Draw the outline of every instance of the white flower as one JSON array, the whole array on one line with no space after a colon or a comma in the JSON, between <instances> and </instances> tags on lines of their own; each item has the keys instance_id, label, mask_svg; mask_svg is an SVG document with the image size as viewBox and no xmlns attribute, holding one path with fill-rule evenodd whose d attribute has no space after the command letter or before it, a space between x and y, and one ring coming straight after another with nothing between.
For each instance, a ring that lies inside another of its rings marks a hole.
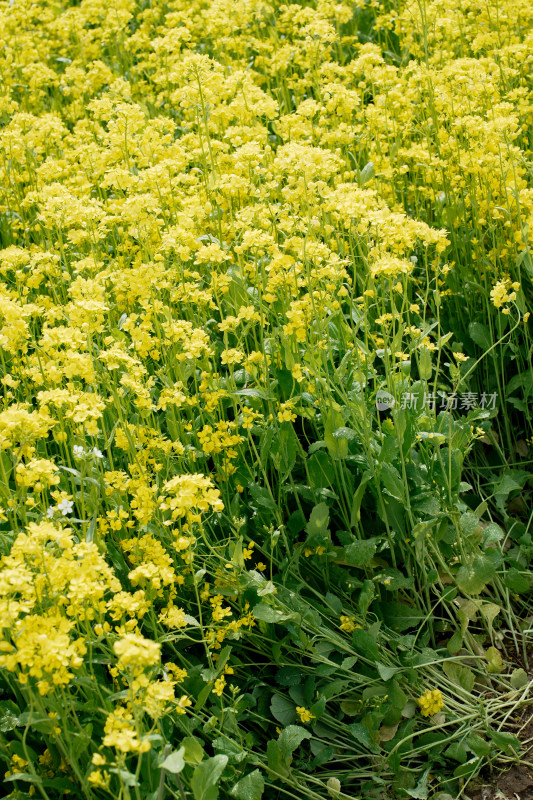
<instances>
[{"instance_id":1,"label":"white flower","mask_svg":"<svg viewBox=\"0 0 533 800\"><path fill-rule=\"evenodd\" d=\"M65 516L72 513L74 504L72 500L64 499L57 505L57 510L61 512Z\"/></svg>"},{"instance_id":2,"label":"white flower","mask_svg":"<svg viewBox=\"0 0 533 800\"><path fill-rule=\"evenodd\" d=\"M74 445L73 448L73 455L77 458L82 458L85 454L85 452L83 446L79 445Z\"/></svg>"},{"instance_id":3,"label":"white flower","mask_svg":"<svg viewBox=\"0 0 533 800\"><path fill-rule=\"evenodd\" d=\"M94 456L94 457L99 459L103 458L103 453L96 447L94 447L92 451L92 453Z\"/></svg>"},{"instance_id":4,"label":"white flower","mask_svg":"<svg viewBox=\"0 0 533 800\"><path fill-rule=\"evenodd\" d=\"M48 507L46 514L47 518L53 518L55 511L55 510L52 506Z\"/></svg>"}]
</instances>

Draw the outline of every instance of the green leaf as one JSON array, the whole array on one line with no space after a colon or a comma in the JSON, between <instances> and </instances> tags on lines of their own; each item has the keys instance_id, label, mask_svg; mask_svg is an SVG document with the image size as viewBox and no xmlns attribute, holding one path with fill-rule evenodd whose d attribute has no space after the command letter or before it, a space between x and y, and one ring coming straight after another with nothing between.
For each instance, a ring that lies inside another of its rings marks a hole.
<instances>
[{"instance_id":1,"label":"green leaf","mask_svg":"<svg viewBox=\"0 0 533 800\"><path fill-rule=\"evenodd\" d=\"M505 753L509 753L518 754L521 750L520 742L516 736L509 733L498 731L489 730L487 732L492 741L496 744L497 747Z\"/></svg>"},{"instance_id":2,"label":"green leaf","mask_svg":"<svg viewBox=\"0 0 533 800\"><path fill-rule=\"evenodd\" d=\"M324 438L328 450L331 456L336 459L344 459L348 455L349 449L348 440L345 438L336 438L334 434L343 424L344 420L340 412L334 410L330 410L326 417Z\"/></svg>"},{"instance_id":3,"label":"green leaf","mask_svg":"<svg viewBox=\"0 0 533 800\"><path fill-rule=\"evenodd\" d=\"M216 753L220 753L227 756L230 764L236 764L241 762L246 758L247 752L236 742L234 740L227 737L221 736L213 740L213 747Z\"/></svg>"},{"instance_id":4,"label":"green leaf","mask_svg":"<svg viewBox=\"0 0 533 800\"><path fill-rule=\"evenodd\" d=\"M459 763L464 764L468 757L466 747L463 742L454 742L445 750L444 755L448 756Z\"/></svg>"},{"instance_id":5,"label":"green leaf","mask_svg":"<svg viewBox=\"0 0 533 800\"><path fill-rule=\"evenodd\" d=\"M426 381L430 379L432 374L432 363L431 354L430 350L426 347L421 347L419 350L419 374L421 379Z\"/></svg>"},{"instance_id":6,"label":"green leaf","mask_svg":"<svg viewBox=\"0 0 533 800\"><path fill-rule=\"evenodd\" d=\"M388 626L397 631L402 632L419 625L424 613L418 609L403 603L390 601L375 604L374 610L380 615Z\"/></svg>"},{"instance_id":7,"label":"green leaf","mask_svg":"<svg viewBox=\"0 0 533 800\"><path fill-rule=\"evenodd\" d=\"M447 644L447 649L450 654L454 655L461 649L463 642L463 636L461 631L457 630L450 639Z\"/></svg>"},{"instance_id":8,"label":"green leaf","mask_svg":"<svg viewBox=\"0 0 533 800\"><path fill-rule=\"evenodd\" d=\"M292 723L296 720L296 709L295 704L283 695L274 694L271 700L270 709L273 717L283 725L288 725Z\"/></svg>"},{"instance_id":9,"label":"green leaf","mask_svg":"<svg viewBox=\"0 0 533 800\"><path fill-rule=\"evenodd\" d=\"M503 670L503 660L500 652L493 646L488 648L485 652L485 656L487 660L487 672L494 674L500 674Z\"/></svg>"},{"instance_id":10,"label":"green leaf","mask_svg":"<svg viewBox=\"0 0 533 800\"><path fill-rule=\"evenodd\" d=\"M320 503L313 508L308 522L305 527L305 529L309 536L322 536L326 535L328 531L329 515L329 509L326 503Z\"/></svg>"},{"instance_id":11,"label":"green leaf","mask_svg":"<svg viewBox=\"0 0 533 800\"><path fill-rule=\"evenodd\" d=\"M322 450L310 456L307 461L307 469L309 477L309 482L312 489L317 490L331 486L334 478L333 461L330 455Z\"/></svg>"},{"instance_id":12,"label":"green leaf","mask_svg":"<svg viewBox=\"0 0 533 800\"><path fill-rule=\"evenodd\" d=\"M362 567L368 565L376 552L378 539L374 537L368 539L356 541L346 547L345 550L344 555L346 563L352 566Z\"/></svg>"},{"instance_id":13,"label":"green leaf","mask_svg":"<svg viewBox=\"0 0 533 800\"><path fill-rule=\"evenodd\" d=\"M472 671L467 667L452 661L445 661L443 664L443 670L446 676L455 683L462 687L465 691L469 693L472 691L475 681L475 677Z\"/></svg>"},{"instance_id":14,"label":"green leaf","mask_svg":"<svg viewBox=\"0 0 533 800\"><path fill-rule=\"evenodd\" d=\"M510 678L510 682L512 686L516 691L524 687L528 682L528 676L524 669L518 668L513 671Z\"/></svg>"},{"instance_id":15,"label":"green leaf","mask_svg":"<svg viewBox=\"0 0 533 800\"><path fill-rule=\"evenodd\" d=\"M391 679L399 670L399 668L387 666L378 662L376 665L379 674L383 681L387 681Z\"/></svg>"},{"instance_id":16,"label":"green leaf","mask_svg":"<svg viewBox=\"0 0 533 800\"><path fill-rule=\"evenodd\" d=\"M294 619L296 615L290 612L286 613L280 610L274 608L266 603L260 603L253 608L253 613L255 618L264 622L271 623L279 623L290 619Z\"/></svg>"},{"instance_id":17,"label":"green leaf","mask_svg":"<svg viewBox=\"0 0 533 800\"><path fill-rule=\"evenodd\" d=\"M357 433L353 430L347 427L342 426L333 431L332 436L336 439L341 439L352 440L357 437Z\"/></svg>"},{"instance_id":18,"label":"green leaf","mask_svg":"<svg viewBox=\"0 0 533 800\"><path fill-rule=\"evenodd\" d=\"M352 529L360 519L360 508L367 483L371 480L372 476L371 472L367 472L362 475L361 481L354 495L352 502L351 517L350 522Z\"/></svg>"},{"instance_id":19,"label":"green leaf","mask_svg":"<svg viewBox=\"0 0 533 800\"><path fill-rule=\"evenodd\" d=\"M462 566L458 571L456 577L457 585L462 592L466 594L475 595L480 594L487 583L492 580L495 574L495 569L493 561L489 558L485 556L477 556L471 564Z\"/></svg>"},{"instance_id":20,"label":"green leaf","mask_svg":"<svg viewBox=\"0 0 533 800\"><path fill-rule=\"evenodd\" d=\"M327 592L324 599L327 606L333 610L339 617L342 612L342 602L339 597L335 595L330 592Z\"/></svg>"},{"instance_id":21,"label":"green leaf","mask_svg":"<svg viewBox=\"0 0 533 800\"><path fill-rule=\"evenodd\" d=\"M500 542L505 536L505 534L501 527L495 523L489 523L485 528L483 532L483 541L484 545Z\"/></svg>"},{"instance_id":22,"label":"green leaf","mask_svg":"<svg viewBox=\"0 0 533 800\"><path fill-rule=\"evenodd\" d=\"M494 486L494 495L498 508L506 515L506 502L510 494L515 491L522 491L526 483L531 477L531 473L523 470L507 469Z\"/></svg>"},{"instance_id":23,"label":"green leaf","mask_svg":"<svg viewBox=\"0 0 533 800\"><path fill-rule=\"evenodd\" d=\"M193 794L195 800L217 800L219 792L217 785L229 759L224 755L217 755L199 764L195 769L191 781L191 787Z\"/></svg>"},{"instance_id":24,"label":"green leaf","mask_svg":"<svg viewBox=\"0 0 533 800\"><path fill-rule=\"evenodd\" d=\"M371 735L370 731L365 726L360 723L354 723L346 727L351 734L364 748L369 750L375 753L378 749L374 740Z\"/></svg>"},{"instance_id":25,"label":"green leaf","mask_svg":"<svg viewBox=\"0 0 533 800\"><path fill-rule=\"evenodd\" d=\"M341 711L348 716L354 716L360 712L361 708L361 701L357 699L346 699L341 701L340 706Z\"/></svg>"},{"instance_id":26,"label":"green leaf","mask_svg":"<svg viewBox=\"0 0 533 800\"><path fill-rule=\"evenodd\" d=\"M406 793L410 796L419 800L425 800L428 795L428 780L429 770L426 770L420 779L415 789L405 789Z\"/></svg>"},{"instance_id":27,"label":"green leaf","mask_svg":"<svg viewBox=\"0 0 533 800\"><path fill-rule=\"evenodd\" d=\"M357 601L357 606L362 616L366 617L367 612L375 596L375 586L373 581L365 580Z\"/></svg>"},{"instance_id":28,"label":"green leaf","mask_svg":"<svg viewBox=\"0 0 533 800\"><path fill-rule=\"evenodd\" d=\"M180 773L185 768L185 762L184 757L185 749L182 745L180 749L169 754L160 765L161 769L163 769L174 774Z\"/></svg>"},{"instance_id":29,"label":"green leaf","mask_svg":"<svg viewBox=\"0 0 533 800\"><path fill-rule=\"evenodd\" d=\"M20 711L13 701L6 701L0 704L0 732L7 732L13 730L20 725L19 718Z\"/></svg>"},{"instance_id":30,"label":"green leaf","mask_svg":"<svg viewBox=\"0 0 533 800\"><path fill-rule=\"evenodd\" d=\"M276 674L276 683L286 686L290 686L299 685L303 681L304 673L298 667L288 666L280 669Z\"/></svg>"},{"instance_id":31,"label":"green leaf","mask_svg":"<svg viewBox=\"0 0 533 800\"><path fill-rule=\"evenodd\" d=\"M524 573L513 567L507 570L504 577L504 582L506 587L516 594L522 594L530 591L531 585L531 573Z\"/></svg>"},{"instance_id":32,"label":"green leaf","mask_svg":"<svg viewBox=\"0 0 533 800\"><path fill-rule=\"evenodd\" d=\"M194 764L198 764L203 760L205 753L200 740L195 737L191 736L190 737L186 737L182 740L180 749L184 749L183 756L185 761Z\"/></svg>"},{"instance_id":33,"label":"green leaf","mask_svg":"<svg viewBox=\"0 0 533 800\"><path fill-rule=\"evenodd\" d=\"M286 777L290 774L290 770L283 760L278 743L276 740L270 740L267 744L267 758L268 768L276 774L276 776Z\"/></svg>"},{"instance_id":34,"label":"green leaf","mask_svg":"<svg viewBox=\"0 0 533 800\"><path fill-rule=\"evenodd\" d=\"M299 746L303 740L311 738L311 734L308 730L297 725L290 725L283 729L278 739L278 744L280 752L285 762L289 765L292 759L292 754Z\"/></svg>"},{"instance_id":35,"label":"green leaf","mask_svg":"<svg viewBox=\"0 0 533 800\"><path fill-rule=\"evenodd\" d=\"M259 770L254 770L239 781L235 785L230 792L231 796L237 798L237 800L260 800L263 794L265 782L263 777Z\"/></svg>"},{"instance_id":36,"label":"green leaf","mask_svg":"<svg viewBox=\"0 0 533 800\"><path fill-rule=\"evenodd\" d=\"M476 756L481 757L485 757L490 753L491 747L490 743L477 734L473 733L466 738L465 743Z\"/></svg>"},{"instance_id":37,"label":"green leaf","mask_svg":"<svg viewBox=\"0 0 533 800\"><path fill-rule=\"evenodd\" d=\"M404 485L399 473L391 464L383 463L381 470L381 482L385 490L393 497L401 502L405 502L405 496Z\"/></svg>"},{"instance_id":38,"label":"green leaf","mask_svg":"<svg viewBox=\"0 0 533 800\"><path fill-rule=\"evenodd\" d=\"M325 708L326 704L326 700L325 696L321 696L316 702L312 704L310 710L314 717L318 719L323 715Z\"/></svg>"},{"instance_id":39,"label":"green leaf","mask_svg":"<svg viewBox=\"0 0 533 800\"><path fill-rule=\"evenodd\" d=\"M486 351L492 346L491 336L488 327L478 322L471 322L468 329L471 339L481 348Z\"/></svg>"},{"instance_id":40,"label":"green leaf","mask_svg":"<svg viewBox=\"0 0 533 800\"><path fill-rule=\"evenodd\" d=\"M352 643L354 648L360 655L374 663L378 661L380 656L379 649L374 639L370 633L363 629L355 629L352 634Z\"/></svg>"},{"instance_id":41,"label":"green leaf","mask_svg":"<svg viewBox=\"0 0 533 800\"><path fill-rule=\"evenodd\" d=\"M368 162L359 173L359 182L361 187L365 186L365 184L371 181L375 175L375 171L374 167L373 162Z\"/></svg>"},{"instance_id":42,"label":"green leaf","mask_svg":"<svg viewBox=\"0 0 533 800\"><path fill-rule=\"evenodd\" d=\"M276 510L277 506L267 489L256 484L252 484L249 489L251 495L256 504L270 510Z\"/></svg>"},{"instance_id":43,"label":"green leaf","mask_svg":"<svg viewBox=\"0 0 533 800\"><path fill-rule=\"evenodd\" d=\"M41 785L43 783L42 778L37 775L33 775L29 773L22 772L18 772L11 775L9 775L3 778L4 781L9 782L17 780L20 780L28 783Z\"/></svg>"},{"instance_id":44,"label":"green leaf","mask_svg":"<svg viewBox=\"0 0 533 800\"><path fill-rule=\"evenodd\" d=\"M467 512L461 515L460 522L460 526L465 535L468 536L472 535L479 526L479 521L477 516L471 512Z\"/></svg>"}]
</instances>

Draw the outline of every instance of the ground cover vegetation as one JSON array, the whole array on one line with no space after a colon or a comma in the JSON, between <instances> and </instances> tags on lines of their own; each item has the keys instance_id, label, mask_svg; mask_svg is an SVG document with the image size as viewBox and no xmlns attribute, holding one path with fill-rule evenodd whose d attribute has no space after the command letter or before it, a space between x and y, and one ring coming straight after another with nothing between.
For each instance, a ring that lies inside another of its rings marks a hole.
<instances>
[{"instance_id":1,"label":"ground cover vegetation","mask_svg":"<svg viewBox=\"0 0 533 800\"><path fill-rule=\"evenodd\" d=\"M529 703L528 650L532 626L531 585L532 344L529 317L533 269L527 234L533 219L531 155L533 6L525 0L312 0L282 5L274 0L1 0L0 5L0 349L3 403L0 413L0 751L8 797L164 800L351 798L446 800L468 794L480 773L518 760L527 748L520 720Z\"/></svg>"}]
</instances>

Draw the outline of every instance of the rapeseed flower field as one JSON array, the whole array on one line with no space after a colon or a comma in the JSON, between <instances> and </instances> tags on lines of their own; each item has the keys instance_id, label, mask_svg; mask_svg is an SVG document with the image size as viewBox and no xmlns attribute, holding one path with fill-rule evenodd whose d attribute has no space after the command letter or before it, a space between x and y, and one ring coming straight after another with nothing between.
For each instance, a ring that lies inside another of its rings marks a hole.
<instances>
[{"instance_id":1,"label":"rapeseed flower field","mask_svg":"<svg viewBox=\"0 0 533 800\"><path fill-rule=\"evenodd\" d=\"M6 798L153 800L468 799L492 773L527 757L531 699L533 386L531 321L533 264L528 235L533 222L533 6L525 0L18 0L0 0L0 578L0 753Z\"/></svg>"}]
</instances>

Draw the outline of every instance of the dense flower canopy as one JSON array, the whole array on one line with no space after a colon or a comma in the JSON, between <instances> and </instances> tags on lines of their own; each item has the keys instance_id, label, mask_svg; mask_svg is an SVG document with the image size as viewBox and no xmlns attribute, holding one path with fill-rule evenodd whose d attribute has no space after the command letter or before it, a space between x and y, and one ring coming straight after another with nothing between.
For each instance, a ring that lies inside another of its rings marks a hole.
<instances>
[{"instance_id":1,"label":"dense flower canopy","mask_svg":"<svg viewBox=\"0 0 533 800\"><path fill-rule=\"evenodd\" d=\"M392 793L369 797L423 796L424 755L437 740L419 740L407 770L400 769L407 742L424 730L424 717L451 713L463 750L450 757L477 770L500 717L481 715L471 692L476 659L498 674L493 622L514 596L525 595L531 586L526 557L500 545L504 533L480 502L466 504L465 460L481 439L518 459L529 441L531 342L527 326L533 268L527 237L533 222L531 160L533 8L527 0L355 0L317 0L287 4L264 0L0 0L0 348L3 400L0 416L0 659L5 723L1 743L14 798L68 791L84 798L185 796L179 773L195 799L216 797L215 783L239 800L275 799L285 780L295 797L342 797L359 793L371 774L384 774ZM507 494L524 488L528 474L516 469L512 483L490 492L505 523ZM508 388L516 420L499 422L486 401ZM434 665L466 649L474 660L443 672ZM386 390L393 411L388 417L376 411L376 393ZM457 587L441 619L432 617L450 583ZM468 631L475 618L489 639ZM495 597L481 595L493 581Z\"/></svg>"}]
</instances>

